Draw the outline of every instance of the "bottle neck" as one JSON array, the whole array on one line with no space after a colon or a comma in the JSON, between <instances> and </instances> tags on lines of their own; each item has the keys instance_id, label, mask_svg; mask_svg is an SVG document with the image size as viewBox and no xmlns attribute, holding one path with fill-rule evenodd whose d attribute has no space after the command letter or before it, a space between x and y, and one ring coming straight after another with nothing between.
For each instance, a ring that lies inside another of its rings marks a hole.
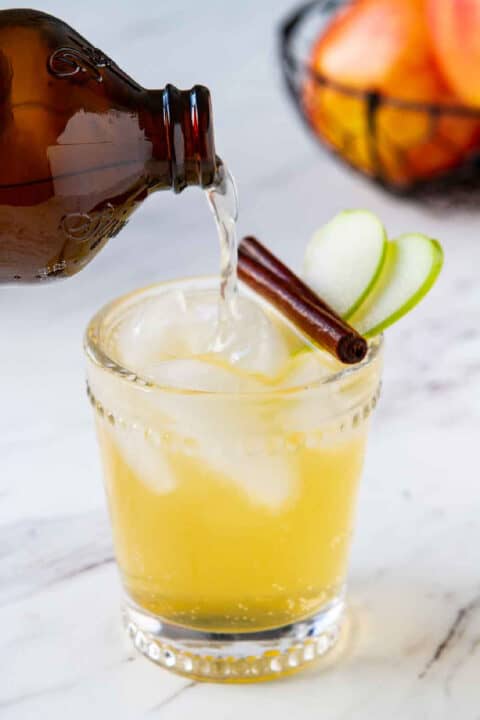
<instances>
[{"instance_id":1,"label":"bottle neck","mask_svg":"<svg viewBox=\"0 0 480 720\"><path fill-rule=\"evenodd\" d=\"M180 192L189 185L196 185L204 188L213 185L217 173L218 159L215 154L215 149L211 103L209 90L203 86L197 85L189 90L180 90L169 84L162 90L148 92L148 111L145 124L145 130L152 143L152 176L161 178L160 184L168 186L176 192Z\"/></svg>"}]
</instances>

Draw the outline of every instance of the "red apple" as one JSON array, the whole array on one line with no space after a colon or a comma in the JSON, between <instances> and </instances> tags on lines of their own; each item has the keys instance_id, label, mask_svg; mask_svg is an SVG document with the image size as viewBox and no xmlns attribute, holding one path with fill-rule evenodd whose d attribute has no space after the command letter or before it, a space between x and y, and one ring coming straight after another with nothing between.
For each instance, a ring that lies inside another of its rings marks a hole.
<instances>
[{"instance_id":1,"label":"red apple","mask_svg":"<svg viewBox=\"0 0 480 720\"><path fill-rule=\"evenodd\" d=\"M430 31L437 60L450 86L465 103L480 106L480 0L427 0L427 4Z\"/></svg>"},{"instance_id":2,"label":"red apple","mask_svg":"<svg viewBox=\"0 0 480 720\"><path fill-rule=\"evenodd\" d=\"M392 183L402 186L416 180L427 178L455 166L471 146L476 135L478 123L472 120L453 117L430 117L426 111L399 107L394 104L382 104L376 115L375 142L372 142L364 91L380 92L382 97L424 103L452 103L452 95L437 67L431 46L425 11L425 0L357 0L338 13L314 46L311 57L311 70L350 90L352 94L330 86L317 83L310 75L306 80L303 99L308 118L318 134L350 163L370 174L379 174Z\"/></svg>"}]
</instances>

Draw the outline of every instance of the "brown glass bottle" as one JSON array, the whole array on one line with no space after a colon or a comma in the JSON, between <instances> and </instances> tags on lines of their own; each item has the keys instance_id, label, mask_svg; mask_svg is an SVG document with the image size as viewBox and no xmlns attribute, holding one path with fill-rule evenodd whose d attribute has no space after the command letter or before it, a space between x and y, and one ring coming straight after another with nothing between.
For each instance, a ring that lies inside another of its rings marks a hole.
<instances>
[{"instance_id":1,"label":"brown glass bottle","mask_svg":"<svg viewBox=\"0 0 480 720\"><path fill-rule=\"evenodd\" d=\"M72 275L86 265L108 240L119 232L133 212L150 192L162 189L180 191L188 185L210 186L214 181L217 170L209 93L202 85L183 92L168 84L164 90L145 91L112 61L62 21L43 13L30 10L0 10L0 283L20 281L27 282Z\"/></svg>"}]
</instances>

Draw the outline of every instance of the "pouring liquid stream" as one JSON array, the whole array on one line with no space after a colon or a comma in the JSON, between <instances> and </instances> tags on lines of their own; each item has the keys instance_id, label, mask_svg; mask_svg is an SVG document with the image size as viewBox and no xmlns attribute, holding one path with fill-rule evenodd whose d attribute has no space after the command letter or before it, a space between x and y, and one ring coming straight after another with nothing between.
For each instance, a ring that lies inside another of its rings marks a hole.
<instances>
[{"instance_id":1,"label":"pouring liquid stream","mask_svg":"<svg viewBox=\"0 0 480 720\"><path fill-rule=\"evenodd\" d=\"M238 198L234 179L228 169L223 164L220 168L218 182L206 191L207 199L215 220L220 246L220 290L218 324L214 339L211 348L212 352L220 352L228 346L233 336L236 317L237 279L237 259L238 249L237 244L236 223L238 216Z\"/></svg>"}]
</instances>

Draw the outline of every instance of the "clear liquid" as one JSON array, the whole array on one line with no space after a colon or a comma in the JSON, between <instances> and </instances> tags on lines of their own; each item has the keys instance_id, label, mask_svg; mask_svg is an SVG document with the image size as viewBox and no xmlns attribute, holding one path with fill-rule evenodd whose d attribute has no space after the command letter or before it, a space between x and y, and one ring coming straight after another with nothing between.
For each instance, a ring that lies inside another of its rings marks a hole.
<instances>
[{"instance_id":1,"label":"clear liquid","mask_svg":"<svg viewBox=\"0 0 480 720\"><path fill-rule=\"evenodd\" d=\"M217 183L206 191L207 199L215 219L220 247L220 290L218 324L212 350L219 352L227 347L233 335L236 315L235 311L237 292L237 260L238 254L236 224L238 216L238 199L235 182L232 175L223 164L220 169Z\"/></svg>"}]
</instances>

